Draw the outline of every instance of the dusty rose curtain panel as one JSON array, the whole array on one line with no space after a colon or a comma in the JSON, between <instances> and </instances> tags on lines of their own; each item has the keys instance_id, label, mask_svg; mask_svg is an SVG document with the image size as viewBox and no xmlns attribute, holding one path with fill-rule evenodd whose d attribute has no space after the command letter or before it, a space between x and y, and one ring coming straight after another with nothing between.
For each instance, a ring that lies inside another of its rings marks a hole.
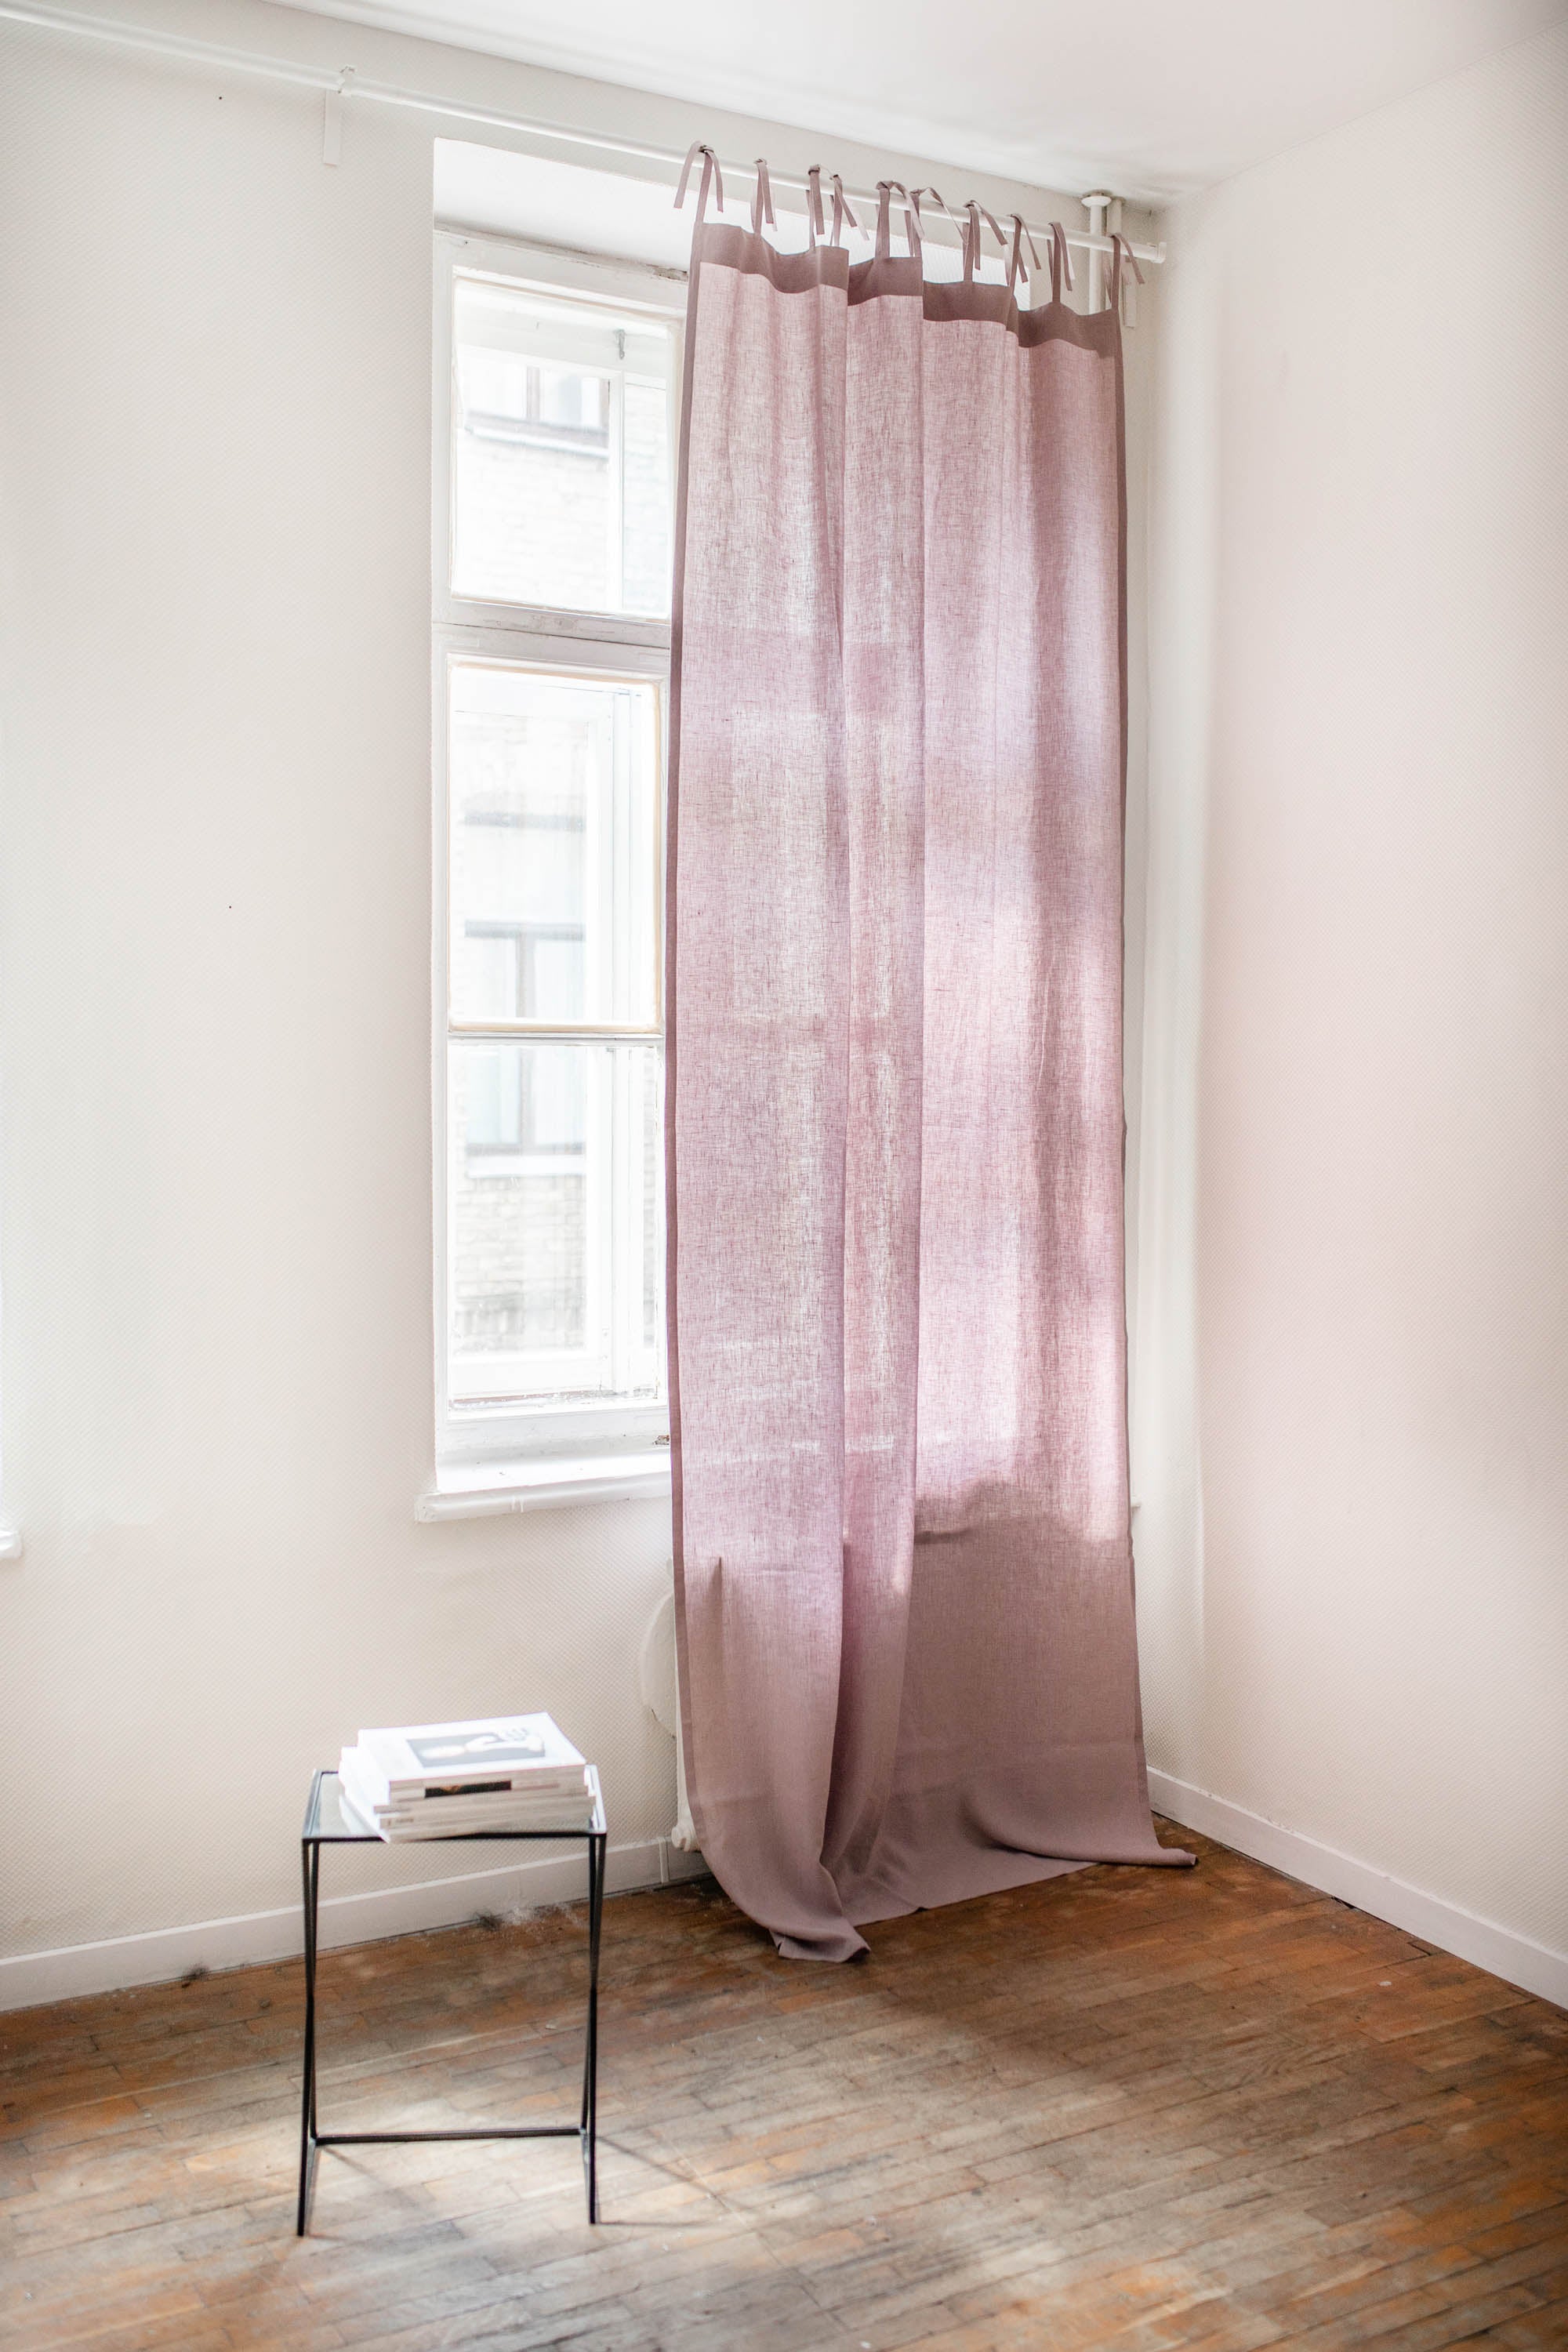
<instances>
[{"instance_id":1,"label":"dusty rose curtain panel","mask_svg":"<svg viewBox=\"0 0 1568 2352\"><path fill-rule=\"evenodd\" d=\"M792 1955L842 1959L865 1948L858 1925L1101 1862L1184 1862L1154 1840L1141 1745L1126 1453L1121 999L1125 631L1121 360L1116 308L1085 318L1056 300L1023 310L1003 286L923 282L920 256L889 253L885 196L877 257L855 266L838 244L787 256L740 227L698 221L690 277L677 586L669 866L668 1274L679 1643L689 1793L700 1846L727 1892Z\"/></svg>"}]
</instances>

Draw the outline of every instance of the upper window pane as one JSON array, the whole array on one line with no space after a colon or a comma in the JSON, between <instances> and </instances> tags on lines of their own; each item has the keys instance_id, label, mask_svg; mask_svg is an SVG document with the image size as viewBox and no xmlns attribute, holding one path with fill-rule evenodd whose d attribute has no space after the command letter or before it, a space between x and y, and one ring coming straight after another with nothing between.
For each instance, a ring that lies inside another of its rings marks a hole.
<instances>
[{"instance_id":1,"label":"upper window pane","mask_svg":"<svg viewBox=\"0 0 1568 2352\"><path fill-rule=\"evenodd\" d=\"M502 284L458 276L456 280L452 469L452 588L455 594L479 600L658 618L668 615L671 552L670 418L672 340L669 329L647 319L550 300Z\"/></svg>"},{"instance_id":2,"label":"upper window pane","mask_svg":"<svg viewBox=\"0 0 1568 2352\"><path fill-rule=\"evenodd\" d=\"M551 675L498 664L458 661L451 665L450 986L453 1018L473 1024L651 1028L658 1018L657 960L658 867L657 772L658 704L653 682Z\"/></svg>"}]
</instances>

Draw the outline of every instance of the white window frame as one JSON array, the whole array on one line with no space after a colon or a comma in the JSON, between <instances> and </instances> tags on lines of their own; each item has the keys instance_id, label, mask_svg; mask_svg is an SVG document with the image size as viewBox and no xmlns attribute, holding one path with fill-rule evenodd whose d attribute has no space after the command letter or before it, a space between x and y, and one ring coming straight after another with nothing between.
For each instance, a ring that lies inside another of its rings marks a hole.
<instances>
[{"instance_id":1,"label":"white window frame","mask_svg":"<svg viewBox=\"0 0 1568 2352\"><path fill-rule=\"evenodd\" d=\"M669 622L484 601L452 593L452 445L455 280L470 275L657 318L671 326L670 451L677 449L685 275L644 266L553 252L509 239L438 230L435 240L432 555L433 914L432 996L433 1233L437 1473L417 1510L422 1518L444 1518L564 1501L658 1493L668 1484L668 1406L633 1404L625 1398L553 1404L452 1405L448 1366L448 1046L449 670L454 662L495 662L511 668L657 684L659 713L659 824L662 835L671 631ZM655 1024L598 1034L663 1045L663 972L659 949ZM545 1038L552 1033L499 1024L482 1033ZM657 943L662 940L663 856Z\"/></svg>"}]
</instances>

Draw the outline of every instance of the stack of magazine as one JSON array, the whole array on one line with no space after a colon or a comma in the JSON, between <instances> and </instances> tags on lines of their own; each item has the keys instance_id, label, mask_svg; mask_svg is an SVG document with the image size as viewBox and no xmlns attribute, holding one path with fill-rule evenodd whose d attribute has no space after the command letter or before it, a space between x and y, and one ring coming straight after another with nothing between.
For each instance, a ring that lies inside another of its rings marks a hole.
<instances>
[{"instance_id":1,"label":"stack of magazine","mask_svg":"<svg viewBox=\"0 0 1568 2352\"><path fill-rule=\"evenodd\" d=\"M352 1820L390 1843L485 1832L584 1829L597 1796L595 1775L546 1713L462 1722L360 1730L356 1745L342 1749L339 1769L342 1809Z\"/></svg>"}]
</instances>

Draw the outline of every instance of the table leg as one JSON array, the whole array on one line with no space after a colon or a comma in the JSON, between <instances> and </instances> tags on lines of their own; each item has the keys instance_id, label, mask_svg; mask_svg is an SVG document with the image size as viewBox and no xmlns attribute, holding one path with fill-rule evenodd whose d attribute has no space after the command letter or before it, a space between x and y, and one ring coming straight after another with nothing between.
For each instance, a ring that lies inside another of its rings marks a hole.
<instances>
[{"instance_id":1,"label":"table leg","mask_svg":"<svg viewBox=\"0 0 1568 2352\"><path fill-rule=\"evenodd\" d=\"M596 2171L596 2093L598 1990L600 1940L606 1862L607 1836L589 1837L589 1979L581 2127L589 2223L599 2221L599 2209Z\"/></svg>"},{"instance_id":2,"label":"table leg","mask_svg":"<svg viewBox=\"0 0 1568 2352\"><path fill-rule=\"evenodd\" d=\"M467 2139L569 2137L570 2125L438 2132L386 2132L333 2135L323 2144L319 2133L317 2106L316 2003L321 1850L319 1840L301 1841L305 2003L300 2171L296 2234L305 2235L320 2146ZM584 2080L579 2131L584 2169L588 2218L592 2224L599 2221L596 2162L597 2045L599 1960L607 1858L607 1834L588 1835L589 1883L589 1978Z\"/></svg>"},{"instance_id":3,"label":"table leg","mask_svg":"<svg viewBox=\"0 0 1568 2352\"><path fill-rule=\"evenodd\" d=\"M305 2011L301 2128L297 2235L304 2236L317 2152L315 2018L316 1964L320 1864L320 1844L301 1842L301 1857L306 2006Z\"/></svg>"}]
</instances>

